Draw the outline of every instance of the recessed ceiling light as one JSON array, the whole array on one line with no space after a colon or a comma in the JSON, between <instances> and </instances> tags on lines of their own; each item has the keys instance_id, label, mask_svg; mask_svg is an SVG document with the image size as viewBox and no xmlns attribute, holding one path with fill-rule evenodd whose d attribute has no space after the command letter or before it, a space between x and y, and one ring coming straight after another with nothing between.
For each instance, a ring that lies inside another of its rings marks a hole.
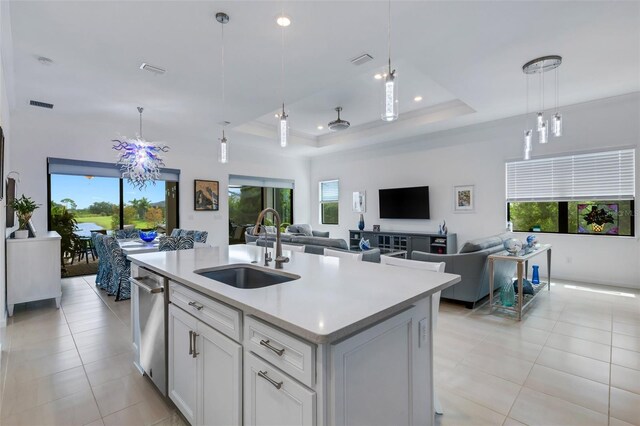
<instances>
[{"instance_id":1,"label":"recessed ceiling light","mask_svg":"<svg viewBox=\"0 0 640 426\"><path fill-rule=\"evenodd\" d=\"M415 96L414 99L415 102L419 102L422 101L423 97L419 95L417 96Z\"/></svg>"},{"instance_id":2,"label":"recessed ceiling light","mask_svg":"<svg viewBox=\"0 0 640 426\"><path fill-rule=\"evenodd\" d=\"M321 125L318 125L317 128L318 130L322 130L325 128Z\"/></svg>"},{"instance_id":3,"label":"recessed ceiling light","mask_svg":"<svg viewBox=\"0 0 640 426\"><path fill-rule=\"evenodd\" d=\"M281 116L277 113L274 114L275 118L279 118Z\"/></svg>"},{"instance_id":4,"label":"recessed ceiling light","mask_svg":"<svg viewBox=\"0 0 640 426\"><path fill-rule=\"evenodd\" d=\"M285 15L281 15L283 16L278 16L276 20L277 24L282 27L287 27L291 25L291 18Z\"/></svg>"},{"instance_id":5,"label":"recessed ceiling light","mask_svg":"<svg viewBox=\"0 0 640 426\"><path fill-rule=\"evenodd\" d=\"M378 73L379 74L375 74L374 77L377 80L379 80L383 78L382 74Z\"/></svg>"}]
</instances>

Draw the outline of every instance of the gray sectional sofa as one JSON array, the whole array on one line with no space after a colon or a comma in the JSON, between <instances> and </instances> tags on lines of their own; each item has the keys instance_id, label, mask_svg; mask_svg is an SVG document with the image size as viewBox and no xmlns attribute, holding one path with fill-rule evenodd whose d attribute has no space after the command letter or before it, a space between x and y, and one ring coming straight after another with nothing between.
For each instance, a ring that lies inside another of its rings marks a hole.
<instances>
[{"instance_id":1,"label":"gray sectional sofa","mask_svg":"<svg viewBox=\"0 0 640 426\"><path fill-rule=\"evenodd\" d=\"M461 282L443 291L441 297L448 299L464 302L468 308L473 308L477 302L489 294L489 271L487 258L489 254L495 253L504 250L503 245L504 240L514 237L509 232L466 242L457 254L434 254L417 251L410 253L413 260L436 262L446 262L445 272L461 275ZM516 268L516 262L494 262L494 288L500 288L504 283L512 281Z\"/></svg>"},{"instance_id":2,"label":"gray sectional sofa","mask_svg":"<svg viewBox=\"0 0 640 426\"><path fill-rule=\"evenodd\" d=\"M329 232L313 231L309 225L290 225L285 233L281 233L281 239L282 243L293 245L305 245L305 253L323 255L325 247L338 250L349 251L348 245L345 239L329 238ZM245 242L248 244L264 245L264 234L258 235L253 235L253 227L249 227L245 233ZM369 250L363 252L363 261L378 263L380 262L380 252L378 248ZM266 226L268 246L272 246L276 238L275 229L270 229ZM304 230L304 233L299 231Z\"/></svg>"}]
</instances>

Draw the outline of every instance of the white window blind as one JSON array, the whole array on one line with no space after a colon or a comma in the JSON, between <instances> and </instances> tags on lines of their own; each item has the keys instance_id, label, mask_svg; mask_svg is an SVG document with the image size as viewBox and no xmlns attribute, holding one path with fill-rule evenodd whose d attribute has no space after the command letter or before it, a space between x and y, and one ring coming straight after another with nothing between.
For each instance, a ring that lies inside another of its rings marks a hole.
<instances>
[{"instance_id":1,"label":"white window blind","mask_svg":"<svg viewBox=\"0 0 640 426\"><path fill-rule=\"evenodd\" d=\"M122 178L122 167L114 163L111 163L56 158L48 157L48 174L56 174L82 176L94 176L101 177ZM179 181L181 171L177 169L161 168L159 180L170 181Z\"/></svg>"},{"instance_id":2,"label":"white window blind","mask_svg":"<svg viewBox=\"0 0 640 426\"><path fill-rule=\"evenodd\" d=\"M508 202L523 201L556 201L633 199L635 195L635 149L626 149L602 152L506 163L506 197Z\"/></svg>"},{"instance_id":3,"label":"white window blind","mask_svg":"<svg viewBox=\"0 0 640 426\"><path fill-rule=\"evenodd\" d=\"M320 181L320 203L329 202L337 202L339 199L339 180L333 180L329 181Z\"/></svg>"}]
</instances>

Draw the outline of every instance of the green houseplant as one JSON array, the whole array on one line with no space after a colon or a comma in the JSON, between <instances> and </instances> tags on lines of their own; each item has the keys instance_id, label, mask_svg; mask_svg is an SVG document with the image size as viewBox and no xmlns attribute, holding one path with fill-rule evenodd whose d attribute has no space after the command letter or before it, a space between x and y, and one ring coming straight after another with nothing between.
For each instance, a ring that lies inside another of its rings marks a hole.
<instances>
[{"instance_id":1,"label":"green houseplant","mask_svg":"<svg viewBox=\"0 0 640 426\"><path fill-rule=\"evenodd\" d=\"M34 211L40 207L30 197L26 197L23 193L20 198L17 198L12 201L11 206L17 214L19 223L19 231L16 231L16 238L28 238L28 230L27 226L32 216ZM25 232L19 232L21 231L27 231Z\"/></svg>"}]
</instances>

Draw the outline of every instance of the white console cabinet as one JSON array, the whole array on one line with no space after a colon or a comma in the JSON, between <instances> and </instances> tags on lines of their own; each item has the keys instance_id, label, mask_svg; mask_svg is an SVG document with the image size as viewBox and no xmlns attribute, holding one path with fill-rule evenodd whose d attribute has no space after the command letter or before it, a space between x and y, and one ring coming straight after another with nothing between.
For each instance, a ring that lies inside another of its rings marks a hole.
<instances>
[{"instance_id":1,"label":"white console cabinet","mask_svg":"<svg viewBox=\"0 0 640 426\"><path fill-rule=\"evenodd\" d=\"M15 304L45 299L55 298L56 306L60 307L61 287L61 268L60 263L61 237L56 231L50 231L34 238L20 239L7 239L6 255L7 259L7 302L8 314L12 317Z\"/></svg>"}]
</instances>

